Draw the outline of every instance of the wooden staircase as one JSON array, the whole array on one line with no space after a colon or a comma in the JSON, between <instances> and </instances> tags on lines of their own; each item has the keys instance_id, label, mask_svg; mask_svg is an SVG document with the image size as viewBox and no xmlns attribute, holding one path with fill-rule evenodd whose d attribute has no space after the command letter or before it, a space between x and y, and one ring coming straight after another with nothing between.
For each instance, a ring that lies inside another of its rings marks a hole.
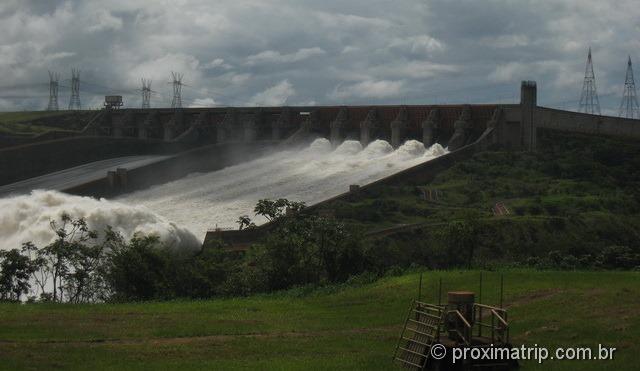
<instances>
[{"instance_id":1,"label":"wooden staircase","mask_svg":"<svg viewBox=\"0 0 640 371\"><path fill-rule=\"evenodd\" d=\"M420 370L425 369L429 360L431 347L439 340L439 336L445 313L444 307L436 305L424 303L419 301L414 301L411 305L399 340L394 355L394 360L407 368Z\"/></svg>"}]
</instances>

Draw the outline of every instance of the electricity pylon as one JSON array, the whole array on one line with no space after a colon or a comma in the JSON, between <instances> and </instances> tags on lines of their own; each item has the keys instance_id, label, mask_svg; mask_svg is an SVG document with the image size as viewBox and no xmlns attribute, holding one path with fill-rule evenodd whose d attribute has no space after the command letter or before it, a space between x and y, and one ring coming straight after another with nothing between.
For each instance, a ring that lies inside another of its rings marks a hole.
<instances>
[{"instance_id":1,"label":"electricity pylon","mask_svg":"<svg viewBox=\"0 0 640 371\"><path fill-rule=\"evenodd\" d=\"M585 76L580 100L579 107L579 112L581 112L600 115L600 106L596 88L595 77L592 60L591 49L589 47L588 57L585 72Z\"/></svg>"},{"instance_id":2,"label":"electricity pylon","mask_svg":"<svg viewBox=\"0 0 640 371\"><path fill-rule=\"evenodd\" d=\"M173 92L172 108L182 108L182 103L181 92L183 84L182 81L183 75L175 72L171 72L172 76Z\"/></svg>"},{"instance_id":3,"label":"electricity pylon","mask_svg":"<svg viewBox=\"0 0 640 371\"><path fill-rule=\"evenodd\" d=\"M149 109L150 107L151 84L151 80L150 80L143 78L141 79L142 83L142 109Z\"/></svg>"},{"instance_id":4,"label":"electricity pylon","mask_svg":"<svg viewBox=\"0 0 640 371\"><path fill-rule=\"evenodd\" d=\"M637 99L632 64L630 56L629 57L627 67L624 89L622 102L621 103L619 113L619 117L623 117L633 119L640 119L640 107Z\"/></svg>"},{"instance_id":5,"label":"electricity pylon","mask_svg":"<svg viewBox=\"0 0 640 371\"><path fill-rule=\"evenodd\" d=\"M50 79L49 86L49 101L47 111L56 111L59 109L58 104L58 92L59 74L55 72L48 71Z\"/></svg>"},{"instance_id":6,"label":"electricity pylon","mask_svg":"<svg viewBox=\"0 0 640 371\"><path fill-rule=\"evenodd\" d=\"M69 110L75 109L80 110L81 109L80 94L80 70L76 69L72 69L71 90L71 95L69 103Z\"/></svg>"}]
</instances>

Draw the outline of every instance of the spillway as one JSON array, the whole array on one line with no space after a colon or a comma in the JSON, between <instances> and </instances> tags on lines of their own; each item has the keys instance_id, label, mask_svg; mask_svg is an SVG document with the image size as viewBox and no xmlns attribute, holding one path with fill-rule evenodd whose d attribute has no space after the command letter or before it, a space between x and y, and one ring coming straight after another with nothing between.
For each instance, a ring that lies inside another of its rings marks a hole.
<instances>
[{"instance_id":1,"label":"spillway","mask_svg":"<svg viewBox=\"0 0 640 371\"><path fill-rule=\"evenodd\" d=\"M366 184L441 155L448 151L438 144L426 149L419 141L409 140L395 151L387 141L376 140L364 148L356 141L345 141L334 150L327 139L317 139L304 149L279 151L251 161L210 173L192 174L184 178L110 200L73 196L53 191L39 190L26 195L0 199L0 234L3 238L2 249L19 247L22 242L31 241L42 246L55 238L48 223L65 212L75 218L84 217L92 229L103 230L108 224L128 238L137 232L158 234L166 242L174 246L197 247L209 228L233 228L239 216L246 215L253 217L253 207L260 198L286 198L311 204L346 192L351 184ZM254 217L257 224L265 221Z\"/></svg>"}]
</instances>

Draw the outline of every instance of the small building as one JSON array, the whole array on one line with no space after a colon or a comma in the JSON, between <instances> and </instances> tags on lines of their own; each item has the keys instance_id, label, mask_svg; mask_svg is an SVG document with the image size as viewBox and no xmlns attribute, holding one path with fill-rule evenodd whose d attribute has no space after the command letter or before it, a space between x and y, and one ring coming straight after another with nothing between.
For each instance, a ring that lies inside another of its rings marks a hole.
<instances>
[{"instance_id":1,"label":"small building","mask_svg":"<svg viewBox=\"0 0 640 371\"><path fill-rule=\"evenodd\" d=\"M104 105L106 109L118 109L123 105L123 101L122 96L118 95L108 95L110 96L105 96L105 100Z\"/></svg>"}]
</instances>

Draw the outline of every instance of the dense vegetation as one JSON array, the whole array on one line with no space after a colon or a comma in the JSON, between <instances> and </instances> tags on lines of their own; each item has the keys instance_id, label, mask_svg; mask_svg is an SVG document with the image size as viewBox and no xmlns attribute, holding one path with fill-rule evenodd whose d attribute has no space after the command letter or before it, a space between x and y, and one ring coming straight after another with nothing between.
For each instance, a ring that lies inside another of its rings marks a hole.
<instances>
[{"instance_id":1,"label":"dense vegetation","mask_svg":"<svg viewBox=\"0 0 640 371\"><path fill-rule=\"evenodd\" d=\"M372 242L388 264L404 266L415 264L436 268L459 266L490 267L500 265L522 265L538 267L571 269L578 268L633 269L640 267L640 149L638 143L606 138L541 131L539 151L534 153L482 152L441 174L430 184L421 187L385 186L363 192L357 197L327 206L345 223L372 230L415 224L415 228L401 228L401 234L378 233ZM510 212L505 215L494 215L492 208L498 203L504 204ZM438 195L426 201L425 192Z\"/></svg>"}]
</instances>

